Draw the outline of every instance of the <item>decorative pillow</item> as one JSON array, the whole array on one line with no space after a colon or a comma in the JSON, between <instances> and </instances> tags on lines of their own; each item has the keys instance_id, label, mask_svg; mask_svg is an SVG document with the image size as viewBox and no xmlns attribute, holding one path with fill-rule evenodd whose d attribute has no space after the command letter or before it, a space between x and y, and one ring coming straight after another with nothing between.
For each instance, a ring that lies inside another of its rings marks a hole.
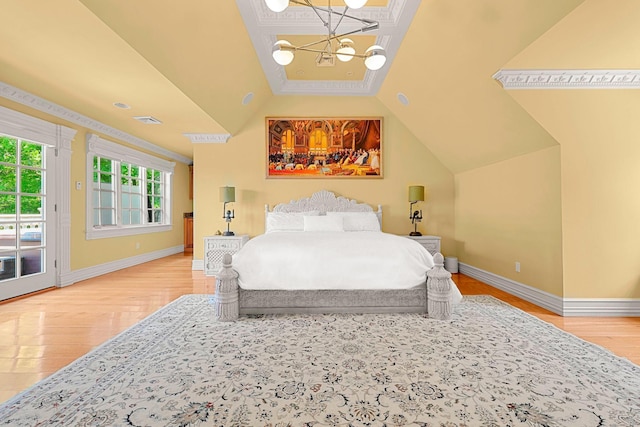
<instances>
[{"instance_id":1,"label":"decorative pillow","mask_svg":"<svg viewBox=\"0 0 640 427\"><path fill-rule=\"evenodd\" d=\"M319 215L319 211L311 211L307 212L297 212L293 213L283 212L268 212L266 220L266 226L265 233L280 231L304 231L304 216L315 216Z\"/></svg>"},{"instance_id":2,"label":"decorative pillow","mask_svg":"<svg viewBox=\"0 0 640 427\"><path fill-rule=\"evenodd\" d=\"M343 222L343 218L339 216L304 216L304 231L344 231Z\"/></svg>"},{"instance_id":3,"label":"decorative pillow","mask_svg":"<svg viewBox=\"0 0 640 427\"><path fill-rule=\"evenodd\" d=\"M327 212L327 216L339 216L343 218L344 231L381 231L380 223L375 212Z\"/></svg>"}]
</instances>

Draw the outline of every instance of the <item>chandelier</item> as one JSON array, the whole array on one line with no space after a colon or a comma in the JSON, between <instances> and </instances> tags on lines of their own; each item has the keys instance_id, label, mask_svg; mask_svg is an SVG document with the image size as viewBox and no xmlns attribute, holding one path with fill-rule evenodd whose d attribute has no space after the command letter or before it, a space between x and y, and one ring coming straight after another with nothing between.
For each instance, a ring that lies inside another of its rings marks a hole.
<instances>
[{"instance_id":1,"label":"chandelier","mask_svg":"<svg viewBox=\"0 0 640 427\"><path fill-rule=\"evenodd\" d=\"M272 55L276 63L285 66L293 62L295 51L302 51L318 53L316 62L320 65L333 65L335 57L342 62L348 62L355 57L362 58L366 67L370 70L379 70L386 63L386 52L381 46L375 45L371 46L362 54L356 53L353 41L345 36L357 33L375 30L379 28L379 22L356 17L346 13L351 9L358 9L364 6L368 0L343 0L346 5L342 13L332 9L330 0L327 7L319 7L312 4L311 0L265 0L267 7L272 11L277 13L283 11L292 3L312 8L316 15L327 29L328 35L320 40L300 46L294 46L286 40L277 40L272 49ZM344 19L354 20L361 24L361 28L338 34L338 28ZM332 22L333 18L338 19L334 26Z\"/></svg>"}]
</instances>

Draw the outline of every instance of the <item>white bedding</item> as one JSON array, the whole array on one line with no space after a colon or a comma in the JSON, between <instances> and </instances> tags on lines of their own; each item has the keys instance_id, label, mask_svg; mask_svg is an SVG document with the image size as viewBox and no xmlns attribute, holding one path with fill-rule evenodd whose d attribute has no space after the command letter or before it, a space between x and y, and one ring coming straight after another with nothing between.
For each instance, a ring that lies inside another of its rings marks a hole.
<instances>
[{"instance_id":1,"label":"white bedding","mask_svg":"<svg viewBox=\"0 0 640 427\"><path fill-rule=\"evenodd\" d=\"M239 286L244 289L312 290L323 289L408 289L426 282L426 271L434 266L432 255L415 240L387 233L371 231L345 232L312 231L300 232L285 232L266 233L251 239L233 257L233 267L239 274ZM452 280L454 291L454 302L458 302L462 297Z\"/></svg>"}]
</instances>

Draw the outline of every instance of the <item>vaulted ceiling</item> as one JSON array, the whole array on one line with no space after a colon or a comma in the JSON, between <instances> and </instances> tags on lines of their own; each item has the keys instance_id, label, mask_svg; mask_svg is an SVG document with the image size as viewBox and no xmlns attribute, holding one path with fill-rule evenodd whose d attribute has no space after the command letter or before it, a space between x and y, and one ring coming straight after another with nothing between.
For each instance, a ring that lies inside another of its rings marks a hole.
<instances>
[{"instance_id":1,"label":"vaulted ceiling","mask_svg":"<svg viewBox=\"0 0 640 427\"><path fill-rule=\"evenodd\" d=\"M194 146L188 134L213 139L239 133L271 97L292 94L307 96L339 95L377 98L454 173L478 167L558 144L491 76L513 60L530 68L577 67L598 68L598 62L585 63L583 54L575 63L565 60L566 37L575 30L586 31L606 17L575 13L584 5L603 0L370 0L370 5L352 14L379 18L381 30L368 34L389 51L389 61L381 71L330 70L333 74L305 63L301 52L287 71L271 62L269 47L280 35L304 37L307 26L299 26L305 8L290 7L289 15L277 16L265 8L263 0L189 0L82 0L38 1L37 7L23 0L5 0L2 6L4 19L0 29L0 81L163 148L190 159ZM153 116L163 124L150 125L134 120L132 116ZM544 49L530 49L531 54L522 53L538 39L545 39ZM331 0L332 7L342 10L342 0ZM115 108L114 103L126 103L131 109ZM624 68L624 64L616 63L606 67ZM353 60L351 67L365 67ZM309 26L311 34L322 32Z\"/></svg>"}]
</instances>

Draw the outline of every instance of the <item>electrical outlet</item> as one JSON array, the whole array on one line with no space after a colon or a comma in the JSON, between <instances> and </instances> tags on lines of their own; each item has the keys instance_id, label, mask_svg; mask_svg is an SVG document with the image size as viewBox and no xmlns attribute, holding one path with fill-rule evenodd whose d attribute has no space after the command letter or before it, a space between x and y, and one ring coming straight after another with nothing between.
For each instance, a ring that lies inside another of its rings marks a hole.
<instances>
[{"instance_id":1,"label":"electrical outlet","mask_svg":"<svg viewBox=\"0 0 640 427\"><path fill-rule=\"evenodd\" d=\"M519 273L520 271L520 262L515 262L515 271Z\"/></svg>"},{"instance_id":2,"label":"electrical outlet","mask_svg":"<svg viewBox=\"0 0 640 427\"><path fill-rule=\"evenodd\" d=\"M140 243L138 242L136 242L135 247L135 249L139 249L140 247Z\"/></svg>"}]
</instances>

